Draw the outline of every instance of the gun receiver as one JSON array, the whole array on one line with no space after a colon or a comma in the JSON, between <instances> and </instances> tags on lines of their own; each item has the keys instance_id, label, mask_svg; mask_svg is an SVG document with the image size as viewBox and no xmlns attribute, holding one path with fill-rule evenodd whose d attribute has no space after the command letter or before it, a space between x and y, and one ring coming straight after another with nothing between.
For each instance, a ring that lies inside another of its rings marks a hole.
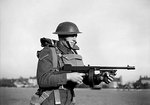
<instances>
[{"instance_id":1,"label":"gun receiver","mask_svg":"<svg viewBox=\"0 0 150 105\"><path fill-rule=\"evenodd\" d=\"M102 75L104 72L108 72L112 74L113 75L117 74L115 73L117 70L118 69L122 69L133 70L136 68L134 66L130 66L128 65L125 67L110 66L73 66L70 64L66 64L61 68L63 69L59 72L67 72L65 73L75 72L84 73L88 75L89 81L89 86L92 87L94 86L94 81L93 83L94 79L94 74L95 76L94 72L98 70L99 70Z\"/></svg>"}]
</instances>

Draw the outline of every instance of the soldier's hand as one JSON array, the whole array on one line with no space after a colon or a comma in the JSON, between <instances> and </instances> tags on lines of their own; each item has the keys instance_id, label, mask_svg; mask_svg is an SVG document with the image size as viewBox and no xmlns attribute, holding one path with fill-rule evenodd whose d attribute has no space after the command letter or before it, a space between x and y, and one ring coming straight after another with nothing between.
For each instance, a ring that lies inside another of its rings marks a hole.
<instances>
[{"instance_id":1,"label":"soldier's hand","mask_svg":"<svg viewBox=\"0 0 150 105\"><path fill-rule=\"evenodd\" d=\"M107 84L108 84L114 80L114 75L112 75L108 72L105 72L103 76L103 81Z\"/></svg>"},{"instance_id":2,"label":"soldier's hand","mask_svg":"<svg viewBox=\"0 0 150 105\"><path fill-rule=\"evenodd\" d=\"M69 80L73 82L75 82L79 84L80 84L84 83L82 82L83 80L83 76L86 74L82 73L75 72L73 73L67 73L67 80Z\"/></svg>"}]
</instances>

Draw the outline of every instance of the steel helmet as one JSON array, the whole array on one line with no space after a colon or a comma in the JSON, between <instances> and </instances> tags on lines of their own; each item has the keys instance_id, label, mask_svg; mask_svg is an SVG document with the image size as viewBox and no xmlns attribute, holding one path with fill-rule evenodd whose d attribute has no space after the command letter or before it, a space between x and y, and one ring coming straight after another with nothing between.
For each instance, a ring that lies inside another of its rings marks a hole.
<instances>
[{"instance_id":1,"label":"steel helmet","mask_svg":"<svg viewBox=\"0 0 150 105\"><path fill-rule=\"evenodd\" d=\"M81 33L78 28L74 23L70 22L63 22L59 24L56 30L56 32L53 32L53 34L66 35L76 34Z\"/></svg>"}]
</instances>

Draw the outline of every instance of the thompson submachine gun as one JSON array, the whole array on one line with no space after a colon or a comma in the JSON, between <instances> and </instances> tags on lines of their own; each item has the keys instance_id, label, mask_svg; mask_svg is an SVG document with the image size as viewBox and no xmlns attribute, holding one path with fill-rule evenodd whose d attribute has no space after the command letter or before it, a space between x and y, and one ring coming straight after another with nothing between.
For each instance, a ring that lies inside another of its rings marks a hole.
<instances>
[{"instance_id":1,"label":"thompson submachine gun","mask_svg":"<svg viewBox=\"0 0 150 105\"><path fill-rule=\"evenodd\" d=\"M118 69L122 69L133 70L136 68L134 66L130 66L128 65L125 67L110 66L88 66L90 65L86 66L73 66L70 64L66 64L61 68L63 69L59 72L64 72L68 73L75 72L84 73L88 76L89 86L92 87L95 85L94 82L95 71L100 71L100 74L102 74L106 72L108 72L112 74L112 75L116 75L117 68Z\"/></svg>"}]
</instances>

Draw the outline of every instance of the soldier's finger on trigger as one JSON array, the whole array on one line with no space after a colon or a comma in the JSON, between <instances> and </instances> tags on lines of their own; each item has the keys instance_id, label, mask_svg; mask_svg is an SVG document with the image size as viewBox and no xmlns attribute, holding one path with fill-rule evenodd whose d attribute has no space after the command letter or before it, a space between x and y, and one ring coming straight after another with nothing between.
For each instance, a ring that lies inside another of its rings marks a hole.
<instances>
[{"instance_id":1,"label":"soldier's finger on trigger","mask_svg":"<svg viewBox=\"0 0 150 105\"><path fill-rule=\"evenodd\" d=\"M80 76L85 76L85 74L84 73L80 73Z\"/></svg>"},{"instance_id":2,"label":"soldier's finger on trigger","mask_svg":"<svg viewBox=\"0 0 150 105\"><path fill-rule=\"evenodd\" d=\"M83 78L81 75L79 77L80 81L84 79Z\"/></svg>"},{"instance_id":3,"label":"soldier's finger on trigger","mask_svg":"<svg viewBox=\"0 0 150 105\"><path fill-rule=\"evenodd\" d=\"M76 83L81 84L82 84L82 81L79 81Z\"/></svg>"}]
</instances>

